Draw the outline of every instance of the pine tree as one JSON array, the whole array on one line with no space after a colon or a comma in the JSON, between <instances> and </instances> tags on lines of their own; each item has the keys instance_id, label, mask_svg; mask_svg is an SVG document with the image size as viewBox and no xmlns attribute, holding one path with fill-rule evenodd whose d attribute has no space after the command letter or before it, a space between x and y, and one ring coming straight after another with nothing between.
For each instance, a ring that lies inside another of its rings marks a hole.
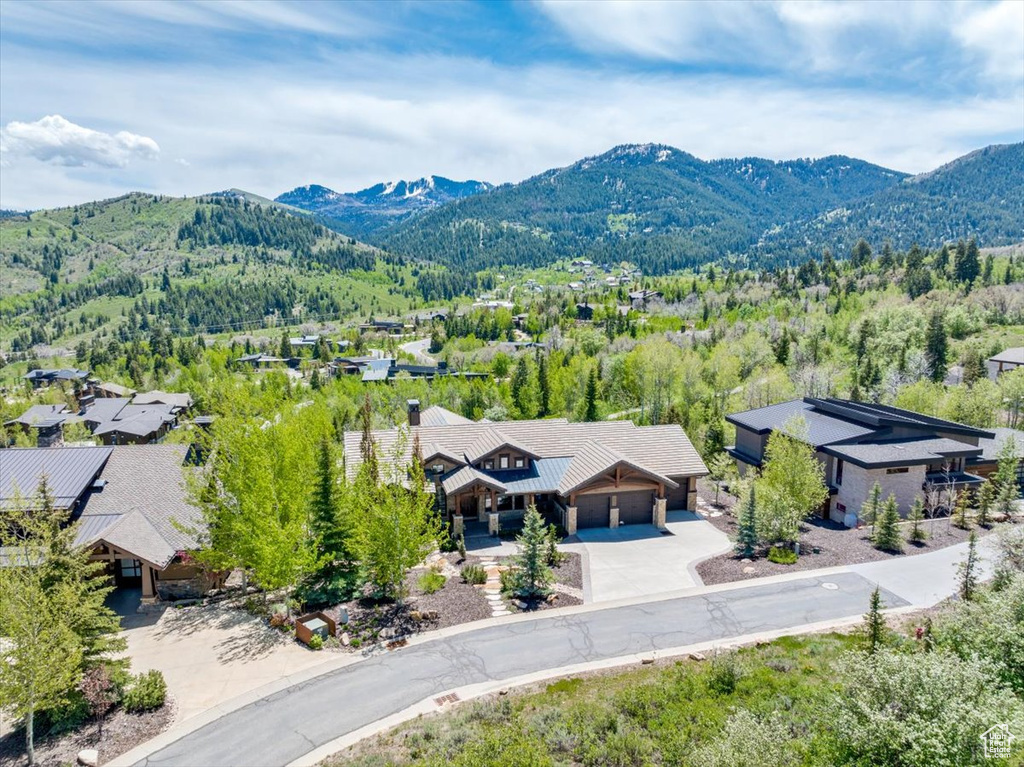
<instances>
[{"instance_id":1,"label":"pine tree","mask_svg":"<svg viewBox=\"0 0 1024 767\"><path fill-rule=\"evenodd\" d=\"M954 265L955 277L958 282L968 284L974 281L980 273L979 251L976 240L972 238L966 247L961 239L957 246L956 261Z\"/></svg>"},{"instance_id":2,"label":"pine tree","mask_svg":"<svg viewBox=\"0 0 1024 767\"><path fill-rule=\"evenodd\" d=\"M971 601L976 591L979 578L978 568L979 564L979 558L977 552L977 533L971 530L968 540L968 550L966 560L958 565L958 594L965 601Z\"/></svg>"},{"instance_id":3,"label":"pine tree","mask_svg":"<svg viewBox=\"0 0 1024 767\"><path fill-rule=\"evenodd\" d=\"M967 490L961 490L957 495L954 510L952 522L954 526L964 530L970 529L971 525L971 521L968 515L969 497Z\"/></svg>"},{"instance_id":4,"label":"pine tree","mask_svg":"<svg viewBox=\"0 0 1024 767\"><path fill-rule=\"evenodd\" d=\"M540 406L538 414L539 417L547 417L550 413L550 383L548 373L547 357L543 354L538 357L538 366L537 370L538 380L538 387L540 402Z\"/></svg>"},{"instance_id":5,"label":"pine tree","mask_svg":"<svg viewBox=\"0 0 1024 767\"><path fill-rule=\"evenodd\" d=\"M890 495L883 506L878 521L873 540L875 547L880 550L896 553L903 552L903 543L899 526L900 518L896 501L894 497Z\"/></svg>"},{"instance_id":6,"label":"pine tree","mask_svg":"<svg viewBox=\"0 0 1024 767\"><path fill-rule=\"evenodd\" d=\"M513 558L513 567L511 580L513 593L520 598L529 599L536 599L546 596L549 592L548 587L553 580L553 576L547 563L548 547L548 534L542 517L534 505L530 505L525 514L523 530L516 540L520 552Z\"/></svg>"},{"instance_id":7,"label":"pine tree","mask_svg":"<svg viewBox=\"0 0 1024 767\"><path fill-rule=\"evenodd\" d=\"M518 361L510 383L511 393L513 403L522 418L528 418L533 415L529 411L529 393L528 389L529 383L529 373L525 357L520 357Z\"/></svg>"},{"instance_id":8,"label":"pine tree","mask_svg":"<svg viewBox=\"0 0 1024 767\"><path fill-rule=\"evenodd\" d=\"M998 461L996 473L989 481L994 483L994 508L1000 514L1008 516L1013 513L1015 502L1019 494L1019 487L1017 481L1017 472L1019 461L1015 439L1007 438L1001 446L997 456Z\"/></svg>"},{"instance_id":9,"label":"pine tree","mask_svg":"<svg viewBox=\"0 0 1024 767\"><path fill-rule=\"evenodd\" d=\"M320 444L317 457L317 472L310 504L310 531L316 542L316 569L307 580L306 590L308 601L324 604L332 604L348 598L354 584L354 569L350 547L350 532L343 512L337 474L337 466L331 442L325 437Z\"/></svg>"},{"instance_id":10,"label":"pine tree","mask_svg":"<svg viewBox=\"0 0 1024 767\"><path fill-rule=\"evenodd\" d=\"M979 525L988 528L991 524L991 513L995 495L995 488L991 481L985 481L977 492L977 521Z\"/></svg>"},{"instance_id":11,"label":"pine tree","mask_svg":"<svg viewBox=\"0 0 1024 767\"><path fill-rule=\"evenodd\" d=\"M287 330L283 330L279 345L279 356L283 359L287 359L291 357L291 348L289 336Z\"/></svg>"},{"instance_id":12,"label":"pine tree","mask_svg":"<svg viewBox=\"0 0 1024 767\"><path fill-rule=\"evenodd\" d=\"M879 517L882 506L880 484L876 481L873 486L869 496L862 505L860 513L860 520L864 523L871 525L871 536L874 537L874 526Z\"/></svg>"},{"instance_id":13,"label":"pine tree","mask_svg":"<svg viewBox=\"0 0 1024 767\"><path fill-rule=\"evenodd\" d=\"M362 433L360 446L362 463L372 480L376 480L378 476L378 467L376 457L375 441L372 434L373 412L369 394L366 394L360 412L360 420Z\"/></svg>"},{"instance_id":14,"label":"pine tree","mask_svg":"<svg viewBox=\"0 0 1024 767\"><path fill-rule=\"evenodd\" d=\"M877 586L871 594L869 605L869 612L864 615L864 635L867 645L867 652L873 655L885 644L888 631L886 621L882 611L884 607L880 594L880 590Z\"/></svg>"},{"instance_id":15,"label":"pine tree","mask_svg":"<svg viewBox=\"0 0 1024 767\"><path fill-rule=\"evenodd\" d=\"M748 558L753 556L758 542L757 511L756 507L755 484L751 482L742 497L737 515L738 527L736 549L741 556Z\"/></svg>"},{"instance_id":16,"label":"pine tree","mask_svg":"<svg viewBox=\"0 0 1024 767\"><path fill-rule=\"evenodd\" d=\"M927 534L921 524L925 517L922 498L916 497L912 506L908 518L912 523L909 539L912 543L921 543L927 539Z\"/></svg>"},{"instance_id":17,"label":"pine tree","mask_svg":"<svg viewBox=\"0 0 1024 767\"><path fill-rule=\"evenodd\" d=\"M943 316L941 311L935 310L930 317L926 338L926 357L931 380L938 383L944 381L947 370L948 343Z\"/></svg>"},{"instance_id":18,"label":"pine tree","mask_svg":"<svg viewBox=\"0 0 1024 767\"><path fill-rule=\"evenodd\" d=\"M589 422L595 422L599 419L597 403L597 384L596 371L592 368L588 376L585 392L585 402L584 421Z\"/></svg>"}]
</instances>

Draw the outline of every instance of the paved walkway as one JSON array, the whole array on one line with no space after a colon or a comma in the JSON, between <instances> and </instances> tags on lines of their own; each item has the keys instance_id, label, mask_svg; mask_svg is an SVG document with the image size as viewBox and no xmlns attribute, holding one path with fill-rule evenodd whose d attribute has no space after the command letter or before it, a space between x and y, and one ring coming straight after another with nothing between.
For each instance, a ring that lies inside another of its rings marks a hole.
<instances>
[{"instance_id":1,"label":"paved walkway","mask_svg":"<svg viewBox=\"0 0 1024 767\"><path fill-rule=\"evenodd\" d=\"M263 695L193 729L166 733L150 746L116 760L113 764L168 765L286 765L321 747L335 748L333 741L453 689L547 674L583 664L605 665L617 659L711 642L724 644L731 639L790 631L811 625L824 626L859 619L877 582L886 608L925 607L955 591L957 562L965 556L965 545L901 560L764 579L746 584L706 587L659 599L567 608L554 615L527 615L499 618L479 628L467 627L413 640L406 648L356 661L339 658L334 669Z\"/></svg>"}]
</instances>

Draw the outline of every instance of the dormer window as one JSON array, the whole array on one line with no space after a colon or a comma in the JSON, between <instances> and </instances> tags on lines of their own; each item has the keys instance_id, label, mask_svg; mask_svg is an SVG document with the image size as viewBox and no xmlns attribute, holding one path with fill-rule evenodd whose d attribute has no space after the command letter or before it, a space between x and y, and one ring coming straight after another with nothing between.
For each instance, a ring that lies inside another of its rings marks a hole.
<instances>
[{"instance_id":1,"label":"dormer window","mask_svg":"<svg viewBox=\"0 0 1024 767\"><path fill-rule=\"evenodd\" d=\"M517 469L525 468L525 459L521 456L517 456L515 459L514 464Z\"/></svg>"},{"instance_id":2,"label":"dormer window","mask_svg":"<svg viewBox=\"0 0 1024 767\"><path fill-rule=\"evenodd\" d=\"M509 455L505 454L499 455L499 469L509 469Z\"/></svg>"},{"instance_id":3,"label":"dormer window","mask_svg":"<svg viewBox=\"0 0 1024 767\"><path fill-rule=\"evenodd\" d=\"M432 471L436 474L443 474L445 467L443 463L437 463L432 466Z\"/></svg>"},{"instance_id":4,"label":"dormer window","mask_svg":"<svg viewBox=\"0 0 1024 767\"><path fill-rule=\"evenodd\" d=\"M493 460L488 459L483 462L483 468L486 470L494 470L494 464Z\"/></svg>"}]
</instances>

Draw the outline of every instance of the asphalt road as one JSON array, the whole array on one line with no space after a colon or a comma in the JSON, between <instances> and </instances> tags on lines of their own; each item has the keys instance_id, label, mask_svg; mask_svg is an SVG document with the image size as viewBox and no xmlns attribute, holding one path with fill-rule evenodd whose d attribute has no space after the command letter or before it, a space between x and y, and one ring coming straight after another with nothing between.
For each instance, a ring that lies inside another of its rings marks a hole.
<instances>
[{"instance_id":1,"label":"asphalt road","mask_svg":"<svg viewBox=\"0 0 1024 767\"><path fill-rule=\"evenodd\" d=\"M223 716L149 756L139 765L178 765L182 767L258 767L287 764L326 743L444 691L469 684L506 679L570 665L730 638L858 615L865 612L874 583L855 573L840 573L641 604L560 616L485 628L415 645L359 662L289 688ZM884 589L882 594L886 607L902 607L909 602ZM825 581L839 588L823 588Z\"/></svg>"}]
</instances>

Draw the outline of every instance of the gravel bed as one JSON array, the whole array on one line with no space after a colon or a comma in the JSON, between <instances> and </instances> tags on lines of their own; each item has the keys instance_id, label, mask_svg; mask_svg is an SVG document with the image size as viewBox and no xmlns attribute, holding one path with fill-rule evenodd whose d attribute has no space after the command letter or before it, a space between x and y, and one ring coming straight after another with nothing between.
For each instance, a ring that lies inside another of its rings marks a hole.
<instances>
[{"instance_id":1,"label":"gravel bed","mask_svg":"<svg viewBox=\"0 0 1024 767\"><path fill-rule=\"evenodd\" d=\"M101 765L154 737L168 727L173 718L173 706L169 698L167 703L160 709L140 714L131 714L119 709L105 718L102 730L102 740L98 739L96 721L89 720L78 730L54 737L41 736L37 731L35 742L36 764L40 767L60 767L77 764L77 755L80 750L91 748L98 749ZM20 728L0 736L0 764L5 765L19 766L28 764L24 746L24 730Z\"/></svg>"},{"instance_id":2,"label":"gravel bed","mask_svg":"<svg viewBox=\"0 0 1024 767\"><path fill-rule=\"evenodd\" d=\"M853 529L832 521L817 518L806 521L802 526L800 538L801 554L796 564L787 565L770 562L765 556L765 551L747 561L731 553L712 558L697 565L697 572L706 585L738 581L792 572L878 561L930 552L963 542L968 538L969 532L953 526L949 518L927 520L921 524L929 537L923 544L905 543L904 554L895 554L877 550L870 542L870 526ZM729 512L718 516L706 516L709 522L732 538L736 537L737 525L735 518ZM979 538L989 534L991 530L976 528ZM904 540L909 532L909 523L903 522Z\"/></svg>"}]
</instances>

